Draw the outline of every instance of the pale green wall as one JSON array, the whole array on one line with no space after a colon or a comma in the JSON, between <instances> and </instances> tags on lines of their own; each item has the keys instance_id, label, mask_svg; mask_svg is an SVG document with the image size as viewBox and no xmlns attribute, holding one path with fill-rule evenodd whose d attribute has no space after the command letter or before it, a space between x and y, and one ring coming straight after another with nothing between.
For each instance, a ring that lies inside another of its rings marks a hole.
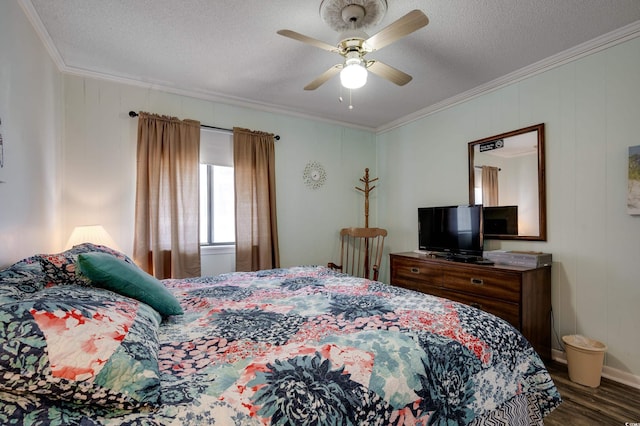
<instances>
[{"instance_id":1,"label":"pale green wall","mask_svg":"<svg viewBox=\"0 0 640 426\"><path fill-rule=\"evenodd\" d=\"M4 143L4 166L0 170L0 204L0 267L37 252L46 252L57 248L59 224L60 181L59 176L59 162L61 142L63 105L62 100L62 80L59 72L16 1L0 1L0 118L2 122L0 129Z\"/></svg>"},{"instance_id":2,"label":"pale green wall","mask_svg":"<svg viewBox=\"0 0 640 426\"><path fill-rule=\"evenodd\" d=\"M199 120L204 124L227 128L235 126L277 133L282 137L276 144L277 211L281 261L282 266L305 264L324 264L337 258L338 230L345 226L363 225L363 198L354 188L367 166L376 173L375 133L327 123L234 106L111 82L66 75L64 79L65 101L65 131L62 209L64 234L68 235L75 225L101 223L126 253L132 252L135 187L135 171L137 119L128 118L128 110L149 112ZM302 177L305 166L310 161L319 161L328 173L324 187L313 190L304 185ZM372 212L375 212L375 199L372 199ZM370 221L375 224L375 214Z\"/></svg>"},{"instance_id":3,"label":"pale green wall","mask_svg":"<svg viewBox=\"0 0 640 426\"><path fill-rule=\"evenodd\" d=\"M428 116L377 136L380 180L379 223L389 230L388 249L393 252L412 250L417 247L417 206L462 203L468 202L467 171L467 142L542 122L546 124L546 147L548 242L489 242L488 248L538 250L553 253L552 296L555 330L559 336L580 333L602 341L609 346L605 365L636 376L640 375L640 308L640 216L631 216L626 213L627 165L627 147L640 144L640 39L639 37Z\"/></svg>"}]
</instances>

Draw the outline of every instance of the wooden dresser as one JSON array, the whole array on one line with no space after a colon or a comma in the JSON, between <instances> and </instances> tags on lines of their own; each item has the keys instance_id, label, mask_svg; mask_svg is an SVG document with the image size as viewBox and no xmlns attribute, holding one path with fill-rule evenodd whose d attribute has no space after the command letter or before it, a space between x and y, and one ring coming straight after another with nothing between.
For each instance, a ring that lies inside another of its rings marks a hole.
<instances>
[{"instance_id":1,"label":"wooden dresser","mask_svg":"<svg viewBox=\"0 0 640 426\"><path fill-rule=\"evenodd\" d=\"M543 359L551 359L551 266L533 268L499 265L484 265L457 262L411 252L390 254L391 275L390 280L392 285L406 288L464 303L491 313L509 322L521 332Z\"/></svg>"}]
</instances>

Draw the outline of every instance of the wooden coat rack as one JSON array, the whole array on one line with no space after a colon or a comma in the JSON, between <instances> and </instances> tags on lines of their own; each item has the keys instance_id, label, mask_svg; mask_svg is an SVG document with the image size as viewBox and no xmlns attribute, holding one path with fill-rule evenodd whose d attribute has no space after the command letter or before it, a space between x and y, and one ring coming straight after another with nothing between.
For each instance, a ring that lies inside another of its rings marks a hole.
<instances>
[{"instance_id":1,"label":"wooden coat rack","mask_svg":"<svg viewBox=\"0 0 640 426\"><path fill-rule=\"evenodd\" d=\"M365 228L369 228L368 216L369 218L369 195L370 191L374 189L375 185L371 187L369 185L374 182L379 178L369 179L369 169L365 167L365 175L361 178L359 180L364 183L364 189L357 187L355 189L364 193L365 197Z\"/></svg>"}]
</instances>

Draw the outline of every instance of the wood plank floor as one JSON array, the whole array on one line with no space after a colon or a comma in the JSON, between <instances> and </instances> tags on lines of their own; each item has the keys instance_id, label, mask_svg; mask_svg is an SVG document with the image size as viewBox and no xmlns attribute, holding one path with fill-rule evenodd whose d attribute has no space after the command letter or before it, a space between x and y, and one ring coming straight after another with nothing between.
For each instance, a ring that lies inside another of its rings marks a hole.
<instances>
[{"instance_id":1,"label":"wood plank floor","mask_svg":"<svg viewBox=\"0 0 640 426\"><path fill-rule=\"evenodd\" d=\"M562 404L546 417L544 422L545 426L568 425L574 426L611 425L624 426L628 424L640 424L640 390L602 377L600 388L592 388L575 383L569 379L566 365L558 362L548 362L547 367L560 393L563 400Z\"/></svg>"}]
</instances>

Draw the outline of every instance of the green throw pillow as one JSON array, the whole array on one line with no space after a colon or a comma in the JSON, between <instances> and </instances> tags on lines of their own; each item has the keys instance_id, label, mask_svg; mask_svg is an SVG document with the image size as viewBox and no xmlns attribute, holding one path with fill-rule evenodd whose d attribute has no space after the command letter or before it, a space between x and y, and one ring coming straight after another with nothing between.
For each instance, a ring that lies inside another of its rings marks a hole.
<instances>
[{"instance_id":1,"label":"green throw pillow","mask_svg":"<svg viewBox=\"0 0 640 426\"><path fill-rule=\"evenodd\" d=\"M135 299L147 304L163 315L179 315L184 313L178 301L159 280L135 266L106 253L94 252L78 254L78 265L81 273L87 277L98 286Z\"/></svg>"}]
</instances>

